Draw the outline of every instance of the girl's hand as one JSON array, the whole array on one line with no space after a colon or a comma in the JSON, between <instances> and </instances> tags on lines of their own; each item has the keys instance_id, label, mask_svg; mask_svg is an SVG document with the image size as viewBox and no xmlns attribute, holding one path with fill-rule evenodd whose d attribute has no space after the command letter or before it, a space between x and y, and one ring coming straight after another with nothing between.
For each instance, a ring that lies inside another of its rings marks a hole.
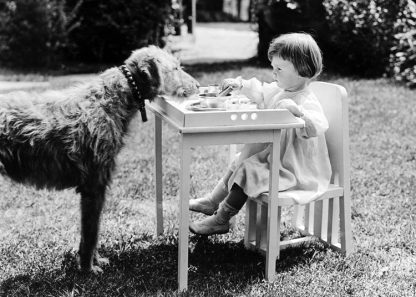
<instances>
[{"instance_id":1,"label":"girl's hand","mask_svg":"<svg viewBox=\"0 0 416 297\"><path fill-rule=\"evenodd\" d=\"M221 90L223 90L227 88L227 87L231 87L234 90L238 90L242 88L242 82L240 78L227 78L229 79L224 79L222 83L221 84Z\"/></svg>"},{"instance_id":2,"label":"girl's hand","mask_svg":"<svg viewBox=\"0 0 416 297\"><path fill-rule=\"evenodd\" d=\"M298 117L302 117L304 114L302 113L300 108L293 100L289 99L282 99L276 104L276 108L279 109L286 109L290 111L294 116Z\"/></svg>"}]
</instances>

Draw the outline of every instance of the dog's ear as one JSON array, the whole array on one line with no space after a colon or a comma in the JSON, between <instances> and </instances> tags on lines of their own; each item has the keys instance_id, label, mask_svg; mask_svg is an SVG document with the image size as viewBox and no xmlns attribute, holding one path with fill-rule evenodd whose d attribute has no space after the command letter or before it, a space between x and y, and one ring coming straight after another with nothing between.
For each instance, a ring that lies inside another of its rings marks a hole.
<instances>
[{"instance_id":1,"label":"dog's ear","mask_svg":"<svg viewBox=\"0 0 416 297\"><path fill-rule=\"evenodd\" d=\"M146 95L146 99L153 99L159 92L162 87L162 79L160 71L157 60L153 57L149 57L143 60L138 67L139 71L138 75L140 79L139 82L142 86L142 89L147 90Z\"/></svg>"}]
</instances>

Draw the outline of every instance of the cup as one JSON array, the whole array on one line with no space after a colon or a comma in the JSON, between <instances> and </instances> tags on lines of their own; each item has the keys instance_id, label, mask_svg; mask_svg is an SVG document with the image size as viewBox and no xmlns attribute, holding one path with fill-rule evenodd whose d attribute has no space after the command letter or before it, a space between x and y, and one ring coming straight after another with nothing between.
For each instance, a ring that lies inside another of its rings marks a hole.
<instances>
[{"instance_id":1,"label":"cup","mask_svg":"<svg viewBox=\"0 0 416 297\"><path fill-rule=\"evenodd\" d=\"M218 95L219 91L219 85L217 84L212 84L208 86L208 91L206 95L209 96L217 97L216 96Z\"/></svg>"}]
</instances>

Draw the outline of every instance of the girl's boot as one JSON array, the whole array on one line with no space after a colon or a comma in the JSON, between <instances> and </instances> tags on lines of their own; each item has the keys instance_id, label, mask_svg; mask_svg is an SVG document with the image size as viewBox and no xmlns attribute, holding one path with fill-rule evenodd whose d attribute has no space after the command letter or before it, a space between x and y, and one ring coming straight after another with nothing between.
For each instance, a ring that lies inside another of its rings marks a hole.
<instances>
[{"instance_id":1,"label":"girl's boot","mask_svg":"<svg viewBox=\"0 0 416 297\"><path fill-rule=\"evenodd\" d=\"M229 194L224 182L222 178L211 193L202 198L194 199L189 200L189 209L192 211L199 212L208 215L212 215L217 210L219 205L225 198Z\"/></svg>"},{"instance_id":2,"label":"girl's boot","mask_svg":"<svg viewBox=\"0 0 416 297\"><path fill-rule=\"evenodd\" d=\"M220 205L218 210L214 212L214 214L207 218L195 223L191 223L189 227L191 232L202 235L223 234L229 232L230 226L230 219L237 214L239 210L234 208L225 201Z\"/></svg>"}]
</instances>

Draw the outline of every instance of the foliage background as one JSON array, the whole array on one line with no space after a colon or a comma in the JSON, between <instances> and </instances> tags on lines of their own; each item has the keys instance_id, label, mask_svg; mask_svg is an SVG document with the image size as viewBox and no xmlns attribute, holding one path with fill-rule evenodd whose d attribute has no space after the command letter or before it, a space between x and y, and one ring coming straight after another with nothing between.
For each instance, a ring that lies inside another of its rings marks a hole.
<instances>
[{"instance_id":1,"label":"foliage background","mask_svg":"<svg viewBox=\"0 0 416 297\"><path fill-rule=\"evenodd\" d=\"M175 17L187 17L182 13L173 12L171 0L135 0L127 1L107 0L0 0L0 65L30 69L65 69L74 64L110 64L119 63L134 49L151 44L164 46L168 35L172 33L175 24L183 23ZM395 80L406 83L410 87L416 87L416 5L414 0L253 0L251 5L253 12L252 20L258 23L259 40L258 57L260 62L267 63L267 49L272 38L284 33L299 31L311 33L321 46L328 69L335 73L365 77L392 76ZM221 12L222 1L200 1L197 2L199 21L235 21L231 16ZM186 6L189 10L189 0Z\"/></svg>"},{"instance_id":2,"label":"foliage background","mask_svg":"<svg viewBox=\"0 0 416 297\"><path fill-rule=\"evenodd\" d=\"M124 1L110 0L106 1L94 0L0 0L0 65L17 68L43 70L64 68L72 63L104 64L119 63L134 49L151 44L165 46L165 38L169 32L169 25L172 20L170 0L140 0Z\"/></svg>"},{"instance_id":3,"label":"foliage background","mask_svg":"<svg viewBox=\"0 0 416 297\"><path fill-rule=\"evenodd\" d=\"M68 56L77 61L92 63L116 63L120 62L121 57L128 57L132 50L151 44L153 44L163 47L165 44L164 39L168 32L167 28L170 18L171 7L170 6L170 0L143 0L123 1L111 0L107 1L95 0L83 0L75 20L80 24L68 35L71 46L71 52L68 52ZM76 5L77 0L68 0L68 6Z\"/></svg>"},{"instance_id":4,"label":"foliage background","mask_svg":"<svg viewBox=\"0 0 416 297\"><path fill-rule=\"evenodd\" d=\"M0 64L18 67L25 67L27 64L30 67L49 67L61 62L63 52L61 51L68 45L67 34L70 29L67 25L69 21L65 12L64 1L58 0L54 1L46 0L28 0L10 1L0 0Z\"/></svg>"},{"instance_id":5,"label":"foliage background","mask_svg":"<svg viewBox=\"0 0 416 297\"><path fill-rule=\"evenodd\" d=\"M327 68L336 73L347 75L357 75L363 77L371 77L390 76L399 81L407 82L408 87L416 87L416 57L415 52L416 36L415 32L416 22L416 3L412 0L287 0L256 0L255 12L259 25L259 57L262 62L267 62L267 49L270 42L275 36L285 33L296 31L302 31L310 33L316 38L322 49Z\"/></svg>"},{"instance_id":6,"label":"foliage background","mask_svg":"<svg viewBox=\"0 0 416 297\"><path fill-rule=\"evenodd\" d=\"M394 25L394 45L392 48L390 55L390 62L389 66L390 74L398 81L403 81L410 87L416 87L416 3L412 1L408 1L406 5L399 11L397 19Z\"/></svg>"}]
</instances>

